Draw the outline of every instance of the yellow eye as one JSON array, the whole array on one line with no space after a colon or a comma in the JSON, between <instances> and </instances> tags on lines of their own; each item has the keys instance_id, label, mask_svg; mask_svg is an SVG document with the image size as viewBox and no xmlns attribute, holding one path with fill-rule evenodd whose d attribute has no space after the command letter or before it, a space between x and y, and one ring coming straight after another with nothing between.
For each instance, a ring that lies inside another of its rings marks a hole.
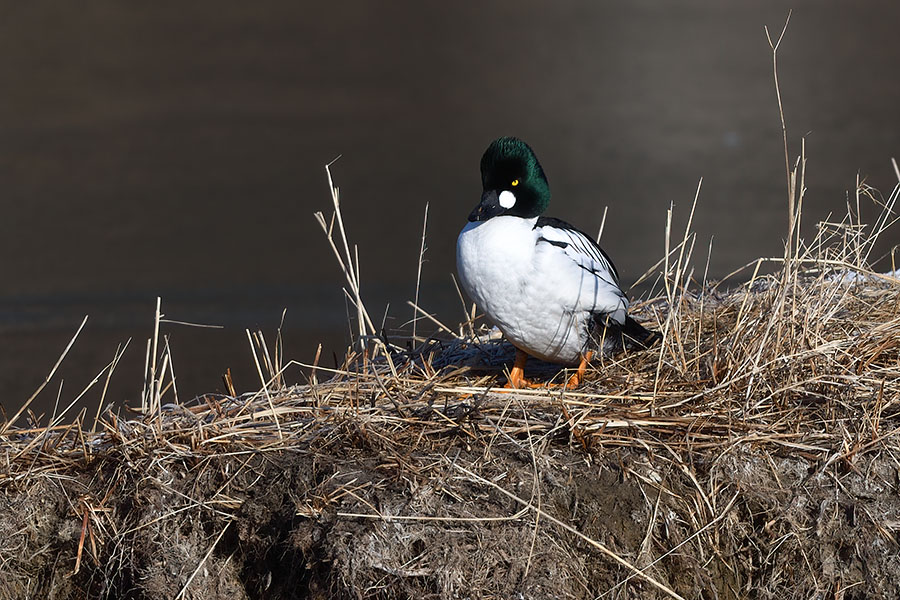
<instances>
[{"instance_id":1,"label":"yellow eye","mask_svg":"<svg viewBox=\"0 0 900 600\"><path fill-rule=\"evenodd\" d=\"M519 180L517 179L516 179L512 181L511 184L513 187L517 186L519 184Z\"/></svg>"}]
</instances>

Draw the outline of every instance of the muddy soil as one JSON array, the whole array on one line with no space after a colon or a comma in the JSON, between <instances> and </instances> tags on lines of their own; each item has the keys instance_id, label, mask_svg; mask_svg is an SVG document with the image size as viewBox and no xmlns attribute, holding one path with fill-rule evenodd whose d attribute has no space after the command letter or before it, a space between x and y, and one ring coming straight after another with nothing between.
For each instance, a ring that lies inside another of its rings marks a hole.
<instances>
[{"instance_id":1,"label":"muddy soil","mask_svg":"<svg viewBox=\"0 0 900 600\"><path fill-rule=\"evenodd\" d=\"M211 453L185 452L164 444L146 453L121 445L92 460L5 484L0 500L0 597L5 598L249 599L264 598L577 598L657 598L672 597L598 549L598 544L685 598L900 598L900 507L898 461L888 453L858 454L829 462L813 460L800 448L774 448L749 440L723 440L722 451L705 460L696 455L603 446L603 435L587 441L562 430L544 436L485 434L483 428L466 427L436 438L423 429L419 442L402 447L363 421L328 422L332 434L293 450L272 451L233 444ZM550 516L576 529L584 538L550 521Z\"/></svg>"}]
</instances>

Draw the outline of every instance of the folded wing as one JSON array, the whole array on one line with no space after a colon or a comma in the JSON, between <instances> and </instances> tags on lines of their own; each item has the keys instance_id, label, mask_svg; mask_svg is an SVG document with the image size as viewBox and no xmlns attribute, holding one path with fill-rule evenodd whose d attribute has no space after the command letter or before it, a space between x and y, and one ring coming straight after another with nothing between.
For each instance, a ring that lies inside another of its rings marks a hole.
<instances>
[{"instance_id":1,"label":"folded wing","mask_svg":"<svg viewBox=\"0 0 900 600\"><path fill-rule=\"evenodd\" d=\"M585 310L593 314L613 321L621 325L625 323L627 304L627 298L618 285L618 274L611 260L590 236L561 220L541 217L534 226L538 233L538 249L558 270L556 280L563 289L557 290L561 295L570 299L573 310Z\"/></svg>"}]
</instances>

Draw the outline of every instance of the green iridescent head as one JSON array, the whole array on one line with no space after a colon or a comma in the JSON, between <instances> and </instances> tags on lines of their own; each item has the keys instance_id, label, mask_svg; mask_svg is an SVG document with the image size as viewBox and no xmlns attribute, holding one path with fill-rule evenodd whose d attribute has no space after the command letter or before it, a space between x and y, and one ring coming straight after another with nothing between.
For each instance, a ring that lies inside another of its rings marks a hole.
<instances>
[{"instance_id":1,"label":"green iridescent head","mask_svg":"<svg viewBox=\"0 0 900 600\"><path fill-rule=\"evenodd\" d=\"M468 221L483 221L495 216L509 215L527 218L537 217L545 211L549 204L551 195L547 179L532 149L523 141L514 137L502 137L493 141L485 152L481 160L481 171L483 187L482 201L470 215Z\"/></svg>"}]
</instances>

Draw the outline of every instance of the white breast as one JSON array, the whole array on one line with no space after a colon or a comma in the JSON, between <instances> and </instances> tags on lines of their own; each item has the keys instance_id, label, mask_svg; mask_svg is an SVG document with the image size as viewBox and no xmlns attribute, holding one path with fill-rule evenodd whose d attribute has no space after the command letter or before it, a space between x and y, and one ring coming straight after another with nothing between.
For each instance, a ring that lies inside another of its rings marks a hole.
<instances>
[{"instance_id":1,"label":"white breast","mask_svg":"<svg viewBox=\"0 0 900 600\"><path fill-rule=\"evenodd\" d=\"M500 328L511 343L530 354L544 360L568 364L577 363L587 343L592 314L583 308L586 282L583 276L584 272L561 252L554 252L554 246L545 243L537 244L539 232L533 228L537 220L508 216L498 216L483 222L469 222L459 235L457 245L457 266L463 287L489 319Z\"/></svg>"}]
</instances>

